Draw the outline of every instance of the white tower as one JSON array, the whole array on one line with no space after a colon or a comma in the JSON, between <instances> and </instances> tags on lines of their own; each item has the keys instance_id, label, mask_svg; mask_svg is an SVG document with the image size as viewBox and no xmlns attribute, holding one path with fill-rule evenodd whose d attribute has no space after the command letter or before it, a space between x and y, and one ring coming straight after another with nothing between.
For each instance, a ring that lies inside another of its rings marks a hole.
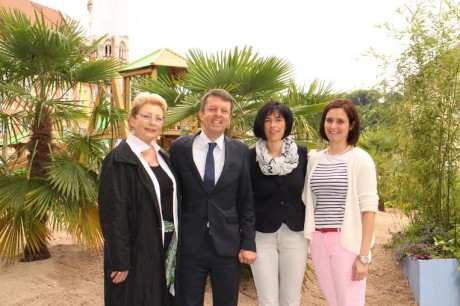
<instances>
[{"instance_id":1,"label":"white tower","mask_svg":"<svg viewBox=\"0 0 460 306\"><path fill-rule=\"evenodd\" d=\"M88 31L88 35L92 35L92 25L93 13L92 15L93 1L91 0L89 0L87 6L87 7L89 14L89 20Z\"/></svg>"}]
</instances>

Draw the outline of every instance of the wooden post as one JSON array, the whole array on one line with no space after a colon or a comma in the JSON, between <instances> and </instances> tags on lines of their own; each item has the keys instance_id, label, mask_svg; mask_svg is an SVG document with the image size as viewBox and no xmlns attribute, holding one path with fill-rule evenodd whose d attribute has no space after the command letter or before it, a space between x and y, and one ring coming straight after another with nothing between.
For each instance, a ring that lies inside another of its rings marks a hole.
<instances>
[{"instance_id":1,"label":"wooden post","mask_svg":"<svg viewBox=\"0 0 460 306\"><path fill-rule=\"evenodd\" d=\"M125 109L124 103L123 103L121 94L118 87L118 83L116 79L112 79L111 81L112 99L114 108ZM120 122L119 127L123 139L127 138L129 132L127 127L125 123L124 122Z\"/></svg>"}]
</instances>

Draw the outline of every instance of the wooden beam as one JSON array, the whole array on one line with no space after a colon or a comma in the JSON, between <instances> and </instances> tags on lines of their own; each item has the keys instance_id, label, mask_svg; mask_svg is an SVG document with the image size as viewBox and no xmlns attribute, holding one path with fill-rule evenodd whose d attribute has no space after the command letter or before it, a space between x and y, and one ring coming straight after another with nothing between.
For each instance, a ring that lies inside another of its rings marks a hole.
<instances>
[{"instance_id":1,"label":"wooden beam","mask_svg":"<svg viewBox=\"0 0 460 306\"><path fill-rule=\"evenodd\" d=\"M98 107L100 106L103 95L105 93L105 89L102 85L98 84L97 86L98 90L97 94L93 102L94 104L94 108ZM92 115L90 119L89 126L87 127L87 131L90 136L92 132L93 132L95 128L96 120L95 121ZM91 84L90 87L91 89Z\"/></svg>"},{"instance_id":2,"label":"wooden beam","mask_svg":"<svg viewBox=\"0 0 460 306\"><path fill-rule=\"evenodd\" d=\"M114 108L125 109L124 104L122 100L122 96L118 87L118 80L112 78L111 82L112 98ZM125 123L120 121L119 125L119 129L123 138L126 139L128 136L129 131Z\"/></svg>"},{"instance_id":3,"label":"wooden beam","mask_svg":"<svg viewBox=\"0 0 460 306\"><path fill-rule=\"evenodd\" d=\"M137 75L150 74L151 74L152 70L155 69L153 66L149 66L151 67L141 69L133 70L126 72L119 73L124 77L129 77Z\"/></svg>"},{"instance_id":4,"label":"wooden beam","mask_svg":"<svg viewBox=\"0 0 460 306\"><path fill-rule=\"evenodd\" d=\"M123 77L123 96L124 108L128 110L130 110L131 106L131 102L130 104L131 98L131 77Z\"/></svg>"},{"instance_id":5,"label":"wooden beam","mask_svg":"<svg viewBox=\"0 0 460 306\"><path fill-rule=\"evenodd\" d=\"M157 80L158 78L158 71L156 67L155 66L151 72L151 75L152 79Z\"/></svg>"}]
</instances>

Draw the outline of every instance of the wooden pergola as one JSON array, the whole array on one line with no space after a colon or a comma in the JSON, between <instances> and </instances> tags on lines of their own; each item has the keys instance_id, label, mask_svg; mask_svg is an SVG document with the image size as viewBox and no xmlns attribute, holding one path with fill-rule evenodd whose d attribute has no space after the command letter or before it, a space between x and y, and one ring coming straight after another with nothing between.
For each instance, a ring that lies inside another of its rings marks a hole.
<instances>
[{"instance_id":1,"label":"wooden pergola","mask_svg":"<svg viewBox=\"0 0 460 306\"><path fill-rule=\"evenodd\" d=\"M123 79L123 98L125 109L130 109L131 105L131 81L134 76L149 76L156 80L160 74L168 74L171 78L181 72L187 72L187 67L186 58L166 48L162 48L140 59L133 62L121 69L120 73Z\"/></svg>"},{"instance_id":2,"label":"wooden pergola","mask_svg":"<svg viewBox=\"0 0 460 306\"><path fill-rule=\"evenodd\" d=\"M162 48L140 59L135 61L124 67L120 71L123 81L122 99L124 108L130 111L132 102L131 89L132 78L136 76L147 76L157 80L159 75L164 75L173 78L178 74L182 72L187 72L187 61L185 57L167 48ZM171 141L180 136L180 130L176 128L171 128L164 131L158 144L164 148L168 148ZM115 91L114 96L117 94Z\"/></svg>"}]
</instances>

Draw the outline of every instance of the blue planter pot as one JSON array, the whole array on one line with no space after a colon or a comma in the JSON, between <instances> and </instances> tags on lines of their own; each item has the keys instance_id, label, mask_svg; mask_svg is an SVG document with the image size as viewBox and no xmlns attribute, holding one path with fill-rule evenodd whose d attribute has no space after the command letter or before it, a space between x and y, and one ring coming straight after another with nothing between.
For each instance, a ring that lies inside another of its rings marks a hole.
<instances>
[{"instance_id":1,"label":"blue planter pot","mask_svg":"<svg viewBox=\"0 0 460 306\"><path fill-rule=\"evenodd\" d=\"M459 262L455 259L438 259L422 260L414 259L409 256L405 256L403 263L403 270L408 279L413 292L414 298L419 304L419 306L460 306L460 272L458 272Z\"/></svg>"}]
</instances>

